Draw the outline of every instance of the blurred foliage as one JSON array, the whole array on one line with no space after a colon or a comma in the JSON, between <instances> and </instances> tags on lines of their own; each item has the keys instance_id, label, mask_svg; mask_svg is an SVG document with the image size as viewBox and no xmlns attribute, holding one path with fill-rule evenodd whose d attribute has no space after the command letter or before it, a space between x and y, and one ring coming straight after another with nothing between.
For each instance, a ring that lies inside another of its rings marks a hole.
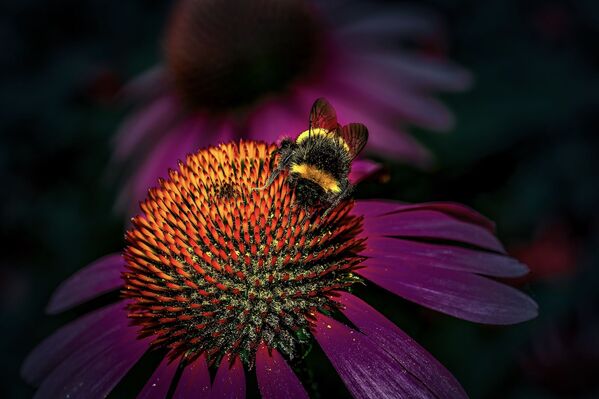
<instances>
[{"instance_id":1,"label":"blurred foliage","mask_svg":"<svg viewBox=\"0 0 599 399\"><path fill-rule=\"evenodd\" d=\"M446 18L448 54L472 70L477 80L473 91L444 98L456 114L458 123L450 135L416 132L437 156L436 166L427 172L387 162L391 178L386 184L366 183L358 191L357 196L394 198L407 201L451 200L468 204L496 221L499 234L508 247L532 245L540 228L557 220L579 244L578 254L569 274L555 279L540 279L535 272L519 285L539 302L541 313L537 320L514 327L484 327L442 316L370 288L361 289L368 300L436 356L456 375L472 398L524 398L597 397L599 382L591 377L570 384L555 379L547 385L547 366L560 376L560 368L583 363L587 371L599 370L599 357L579 359L586 341L576 338L596 329L596 319L587 316L568 322L584 308L598 309L599 249L599 135L599 97L598 52L599 3L595 1L454 1L428 0L423 2ZM159 37L170 4L166 1L62 0L32 1L5 0L0 7L0 43L3 50L0 60L0 178L2 182L0 277L0 308L2 323L1 397L28 397L34 392L17 377L22 358L39 341L82 309L55 318L42 315L51 290L68 275L101 255L118 250L122 246L123 218L112 211L116 190L107 175L111 136L126 110L110 100L121 83L157 61L160 55ZM342 384L316 347L307 362L316 370L313 381L323 387ZM537 359L533 348L563 329L568 329L562 351L552 356L555 345L547 345L546 352L554 363ZM139 387L148 372L136 369L128 381ZM579 352L567 348L583 345ZM119 392L133 392L121 386Z\"/></svg>"}]
</instances>

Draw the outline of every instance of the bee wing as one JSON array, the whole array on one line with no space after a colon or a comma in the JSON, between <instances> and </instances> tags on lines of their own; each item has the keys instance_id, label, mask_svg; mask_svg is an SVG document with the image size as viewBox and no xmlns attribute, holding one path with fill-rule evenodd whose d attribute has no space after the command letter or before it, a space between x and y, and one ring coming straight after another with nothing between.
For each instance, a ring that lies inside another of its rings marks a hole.
<instances>
[{"instance_id":1,"label":"bee wing","mask_svg":"<svg viewBox=\"0 0 599 399\"><path fill-rule=\"evenodd\" d=\"M311 133L314 128L320 128L325 129L330 131L334 131L339 127L335 110L326 99L322 98L318 98L314 103L312 107L310 112L309 131L309 136L311 136Z\"/></svg>"},{"instance_id":2,"label":"bee wing","mask_svg":"<svg viewBox=\"0 0 599 399\"><path fill-rule=\"evenodd\" d=\"M341 128L341 136L348 146L349 146L352 159L356 157L362 150L366 144L368 139L368 130L364 124L358 123L351 123L346 125Z\"/></svg>"}]
</instances>

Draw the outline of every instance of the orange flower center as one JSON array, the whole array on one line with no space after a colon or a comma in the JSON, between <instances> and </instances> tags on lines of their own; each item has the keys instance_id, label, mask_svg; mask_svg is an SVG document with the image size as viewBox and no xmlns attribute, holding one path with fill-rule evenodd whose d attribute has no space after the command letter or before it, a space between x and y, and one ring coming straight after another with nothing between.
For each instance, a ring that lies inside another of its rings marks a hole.
<instances>
[{"instance_id":1,"label":"orange flower center","mask_svg":"<svg viewBox=\"0 0 599 399\"><path fill-rule=\"evenodd\" d=\"M148 198L140 205L143 213L133 219L133 228L127 232L125 287L122 292L125 297L133 299L129 309L133 322L140 327L141 336L154 336L154 345L169 348L171 357L206 355L214 362L227 353L238 355L251 365L257 347L262 341L291 358L297 354L299 346L309 338L310 313L332 311L335 306L331 298L332 291L347 288L359 279L352 273L363 258L357 254L363 249L363 240L358 238L363 219L349 214L354 202L344 202L325 216L316 211L310 215L302 208L294 205L294 188L288 185L284 173L265 191L251 190L263 185L270 173L271 157L277 146L243 141L209 148L192 155L157 188L151 189Z\"/></svg>"}]
</instances>

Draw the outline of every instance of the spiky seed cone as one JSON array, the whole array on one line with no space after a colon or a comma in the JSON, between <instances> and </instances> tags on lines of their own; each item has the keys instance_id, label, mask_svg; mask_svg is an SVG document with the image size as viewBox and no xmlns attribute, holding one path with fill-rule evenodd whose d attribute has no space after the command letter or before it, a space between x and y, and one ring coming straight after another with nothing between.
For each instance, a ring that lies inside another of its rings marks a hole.
<instances>
[{"instance_id":1,"label":"spiky seed cone","mask_svg":"<svg viewBox=\"0 0 599 399\"><path fill-rule=\"evenodd\" d=\"M363 258L358 255L364 241L358 237L363 220L349 214L354 202L346 201L323 217L320 212L308 212L294 205L295 194L283 173L267 190L257 191L252 189L263 185L270 173L271 157L277 146L249 141L208 148L191 155L156 188L150 190L148 198L141 204L142 214L132 219L133 227L127 234L125 286L122 295L133 300L129 306L130 316L143 336L154 336L154 346L169 348L171 357L194 357L204 353L214 362L226 354L237 354L251 366L258 345L262 342L291 358L296 355L299 344L308 340L310 312L333 310L332 291L346 288L358 280L352 272Z\"/></svg>"}]
</instances>

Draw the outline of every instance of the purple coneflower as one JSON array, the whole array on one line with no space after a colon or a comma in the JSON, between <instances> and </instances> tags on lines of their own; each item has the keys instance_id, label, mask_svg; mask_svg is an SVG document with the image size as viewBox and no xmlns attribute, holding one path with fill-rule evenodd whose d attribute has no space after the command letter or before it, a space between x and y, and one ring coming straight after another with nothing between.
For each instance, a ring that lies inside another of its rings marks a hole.
<instances>
[{"instance_id":1,"label":"purple coneflower","mask_svg":"<svg viewBox=\"0 0 599 399\"><path fill-rule=\"evenodd\" d=\"M440 131L449 130L453 121L451 113L431 95L439 91L459 91L469 86L471 78L468 72L426 49L429 42L440 41L439 21L433 16L418 10L363 1L323 2L293 0L231 1L209 0L181 0L175 6L164 37L165 61L130 84L124 93L138 104L138 110L127 119L116 136L114 157L117 164L131 166L127 172L129 180L121 194L120 204L129 206L144 198L147 188L179 159L199 148L239 138L259 139L274 143L282 133L299 131L307 124L305 118L314 98L325 96L335 103L338 111L353 120L360 120L370 128L369 148L377 153L420 165L429 162L429 153L404 130L410 124Z\"/></svg>"},{"instance_id":2,"label":"purple coneflower","mask_svg":"<svg viewBox=\"0 0 599 399\"><path fill-rule=\"evenodd\" d=\"M388 200L345 201L325 215L294 206L295 193L282 173L267 190L257 191L270 174L270 160L276 146L254 141L241 141L210 147L187 157L141 204L142 214L132 219L123 258L119 253L102 258L65 281L51 298L48 313L60 312L110 291L120 290L120 301L94 311L55 332L31 353L21 371L27 381L38 386L37 397L101 398L106 396L149 349L159 350L165 356L143 388L140 397L165 397L168 391L175 397L245 398L247 373L255 372L262 398L307 398L308 392L289 364L304 355L307 342L317 341L353 396L357 398L390 397L462 398L467 396L457 381L441 364L391 322L351 292L355 283L372 283L415 303L465 320L493 324L512 324L534 318L538 307L527 295L487 277L511 277L523 275L527 268L508 256L493 232L493 223L464 206L450 203L403 204Z\"/></svg>"}]
</instances>

